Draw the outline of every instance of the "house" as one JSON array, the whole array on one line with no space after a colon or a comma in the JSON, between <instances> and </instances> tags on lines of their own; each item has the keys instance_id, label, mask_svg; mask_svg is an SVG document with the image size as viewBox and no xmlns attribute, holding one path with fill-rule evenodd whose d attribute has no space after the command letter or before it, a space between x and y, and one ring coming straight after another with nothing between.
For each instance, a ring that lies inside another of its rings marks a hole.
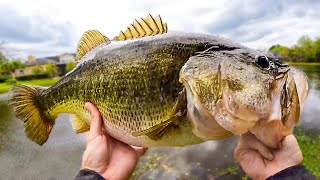
<instances>
[{"instance_id":1,"label":"house","mask_svg":"<svg viewBox=\"0 0 320 180\"><path fill-rule=\"evenodd\" d=\"M64 54L57 56L53 56L40 58L36 58L35 56L30 55L25 63L25 68L20 69L16 69L15 72L16 77L28 75L30 75L33 73L33 69L35 66L39 66L45 69L45 65L50 64L54 64L56 65L58 69L58 74L56 75L62 76L66 74L66 64L72 61L76 62L76 54L72 53L64 53Z\"/></svg>"}]
</instances>

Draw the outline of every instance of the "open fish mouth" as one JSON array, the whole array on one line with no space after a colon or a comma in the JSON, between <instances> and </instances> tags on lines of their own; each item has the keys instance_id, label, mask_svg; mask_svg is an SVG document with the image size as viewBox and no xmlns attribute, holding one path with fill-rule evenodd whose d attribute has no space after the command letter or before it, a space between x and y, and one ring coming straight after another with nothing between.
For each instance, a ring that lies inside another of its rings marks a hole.
<instances>
[{"instance_id":1,"label":"open fish mouth","mask_svg":"<svg viewBox=\"0 0 320 180\"><path fill-rule=\"evenodd\" d=\"M290 68L290 70L281 78L276 79L273 85L273 90L271 98L272 103L269 117L266 119L262 119L256 123L254 127L249 130L261 141L268 146L272 148L277 148L281 147L281 143L287 135L293 134L292 133L294 126L298 123L304 102L305 102L308 92L308 79L306 75L302 72L294 68Z\"/></svg>"}]
</instances>

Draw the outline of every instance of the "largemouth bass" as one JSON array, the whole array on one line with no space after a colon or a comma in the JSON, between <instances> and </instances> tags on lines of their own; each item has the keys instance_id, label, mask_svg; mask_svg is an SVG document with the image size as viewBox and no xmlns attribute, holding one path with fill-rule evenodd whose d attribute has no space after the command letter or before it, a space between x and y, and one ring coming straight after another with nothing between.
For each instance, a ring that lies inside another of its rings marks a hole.
<instances>
[{"instance_id":1,"label":"largemouth bass","mask_svg":"<svg viewBox=\"0 0 320 180\"><path fill-rule=\"evenodd\" d=\"M117 139L131 145L147 147L162 146L182 146L200 143L209 140L216 140L251 131L263 142L270 147L279 147L285 136L291 133L294 126L298 122L302 107L308 93L308 83L306 75L302 72L289 66L272 56L253 50L234 42L217 36L189 33L167 33L167 26L159 16L155 18L149 15L146 19L137 20L111 41L98 31L94 30L87 31L80 40L77 51L77 58L79 62L76 68L51 87L42 87L22 85L17 85L10 90L9 104L13 109L17 117L23 121L27 137L40 145L46 142L60 112L73 114L72 125L77 133L86 132L90 127L90 116L83 106L89 101L95 104L99 109L102 115L104 123L104 130Z\"/></svg>"}]
</instances>

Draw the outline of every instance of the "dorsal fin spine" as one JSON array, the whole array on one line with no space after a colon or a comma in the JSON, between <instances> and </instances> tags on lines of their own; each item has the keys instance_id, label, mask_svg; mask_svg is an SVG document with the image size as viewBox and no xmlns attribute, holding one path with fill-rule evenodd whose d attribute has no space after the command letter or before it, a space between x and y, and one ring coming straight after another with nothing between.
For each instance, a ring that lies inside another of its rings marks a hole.
<instances>
[{"instance_id":1,"label":"dorsal fin spine","mask_svg":"<svg viewBox=\"0 0 320 180\"><path fill-rule=\"evenodd\" d=\"M136 20L133 22L133 25L136 26L136 25L140 27L136 29L138 30L136 31L138 31L140 36L142 37L146 35L146 33L144 29L142 27L140 23Z\"/></svg>"},{"instance_id":2,"label":"dorsal fin spine","mask_svg":"<svg viewBox=\"0 0 320 180\"><path fill-rule=\"evenodd\" d=\"M164 29L161 17L160 16L159 14L155 19L155 21L159 29L159 33L163 33L164 31Z\"/></svg>"},{"instance_id":3,"label":"dorsal fin spine","mask_svg":"<svg viewBox=\"0 0 320 180\"><path fill-rule=\"evenodd\" d=\"M136 28L132 25L134 24L130 24L129 28L131 31L133 38L139 37L140 35Z\"/></svg>"},{"instance_id":4,"label":"dorsal fin spine","mask_svg":"<svg viewBox=\"0 0 320 180\"><path fill-rule=\"evenodd\" d=\"M167 32L167 26L165 22L164 24L159 14L156 18L154 18L149 14L146 18L142 18L139 21L135 19L132 24L130 24L124 32L122 31L120 31L119 35L113 38L113 40L122 40L133 39L142 37L147 36L152 36L158 34L162 34Z\"/></svg>"},{"instance_id":5,"label":"dorsal fin spine","mask_svg":"<svg viewBox=\"0 0 320 180\"><path fill-rule=\"evenodd\" d=\"M152 35L158 34L159 32L159 28L158 28L156 23L153 17L149 14L145 19L145 21L149 27L150 27L153 32L152 31Z\"/></svg>"},{"instance_id":6,"label":"dorsal fin spine","mask_svg":"<svg viewBox=\"0 0 320 180\"><path fill-rule=\"evenodd\" d=\"M148 30L150 31L146 31L146 36L148 36L152 34L152 30L145 20L141 18L141 21L146 27L143 29ZM149 29L146 29L147 28Z\"/></svg>"}]
</instances>

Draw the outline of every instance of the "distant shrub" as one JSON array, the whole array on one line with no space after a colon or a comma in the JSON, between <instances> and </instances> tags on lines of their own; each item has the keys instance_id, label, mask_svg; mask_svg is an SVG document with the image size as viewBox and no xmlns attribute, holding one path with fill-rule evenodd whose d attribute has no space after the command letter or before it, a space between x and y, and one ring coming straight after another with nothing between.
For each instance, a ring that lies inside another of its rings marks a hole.
<instances>
[{"instance_id":1,"label":"distant shrub","mask_svg":"<svg viewBox=\"0 0 320 180\"><path fill-rule=\"evenodd\" d=\"M5 81L9 78L6 76L0 76L0 83L6 82Z\"/></svg>"},{"instance_id":2,"label":"distant shrub","mask_svg":"<svg viewBox=\"0 0 320 180\"><path fill-rule=\"evenodd\" d=\"M11 84L9 85L13 84L16 84L17 82L17 80L15 79L8 79L4 82L7 84Z\"/></svg>"},{"instance_id":3,"label":"distant shrub","mask_svg":"<svg viewBox=\"0 0 320 180\"><path fill-rule=\"evenodd\" d=\"M66 67L66 71L69 72L75 68L76 66L76 62L72 61L68 62L70 63L67 63Z\"/></svg>"},{"instance_id":4,"label":"distant shrub","mask_svg":"<svg viewBox=\"0 0 320 180\"><path fill-rule=\"evenodd\" d=\"M42 66L38 65L34 66L32 68L32 74L37 75L45 73L44 72L44 70Z\"/></svg>"},{"instance_id":5,"label":"distant shrub","mask_svg":"<svg viewBox=\"0 0 320 180\"><path fill-rule=\"evenodd\" d=\"M49 78L50 75L47 73L44 73L40 74L35 74L27 75L16 77L17 80L21 80L21 81L25 80L40 79Z\"/></svg>"},{"instance_id":6,"label":"distant shrub","mask_svg":"<svg viewBox=\"0 0 320 180\"><path fill-rule=\"evenodd\" d=\"M57 75L58 71L58 69L56 65L52 63L48 64L47 63L44 67L44 71L47 75L48 73L50 77L53 77Z\"/></svg>"}]
</instances>

